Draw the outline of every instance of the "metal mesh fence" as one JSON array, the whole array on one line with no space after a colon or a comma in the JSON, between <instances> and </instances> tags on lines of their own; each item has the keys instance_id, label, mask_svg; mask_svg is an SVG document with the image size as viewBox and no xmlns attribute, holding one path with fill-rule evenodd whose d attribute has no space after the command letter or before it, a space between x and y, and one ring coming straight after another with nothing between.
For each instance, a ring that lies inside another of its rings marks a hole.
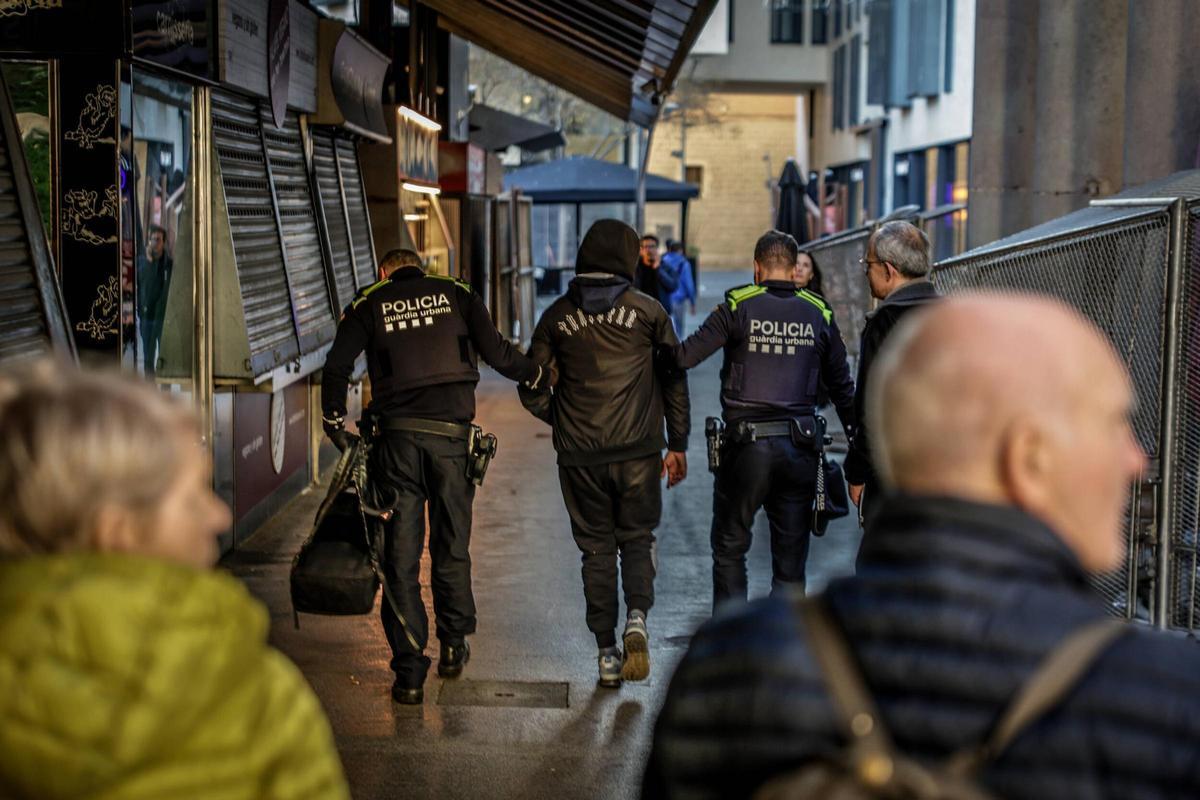
<instances>
[{"instance_id":1,"label":"metal mesh fence","mask_svg":"<svg viewBox=\"0 0 1200 800\"><path fill-rule=\"evenodd\" d=\"M1173 458L1175 477L1169 519L1172 541L1169 575L1168 622L1170 626L1195 631L1198 624L1198 537L1200 530L1200 208L1194 203L1187 217L1181 288L1178 332L1180 343L1175 386L1176 405L1174 417L1175 439Z\"/></svg>"},{"instance_id":2,"label":"metal mesh fence","mask_svg":"<svg viewBox=\"0 0 1200 800\"><path fill-rule=\"evenodd\" d=\"M856 360L866 313L871 308L871 297L866 279L859 261L862 257L871 228L864 226L811 242L800 248L811 256L821 272L823 295L830 305L850 356Z\"/></svg>"},{"instance_id":3,"label":"metal mesh fence","mask_svg":"<svg viewBox=\"0 0 1200 800\"><path fill-rule=\"evenodd\" d=\"M1170 214L1163 208L1112 209L1099 207L1086 209L993 245L936 265L932 280L944 294L1001 288L1055 296L1081 311L1109 337L1131 373L1137 398L1134 426L1139 442L1153 460L1159 452L1166 281L1170 236ZM1128 556L1120 571L1096 578L1096 585L1120 615L1135 616L1138 559L1137 534L1141 524L1139 504L1132 502L1125 529ZM1200 441L1191 472L1200 461Z\"/></svg>"}]
</instances>

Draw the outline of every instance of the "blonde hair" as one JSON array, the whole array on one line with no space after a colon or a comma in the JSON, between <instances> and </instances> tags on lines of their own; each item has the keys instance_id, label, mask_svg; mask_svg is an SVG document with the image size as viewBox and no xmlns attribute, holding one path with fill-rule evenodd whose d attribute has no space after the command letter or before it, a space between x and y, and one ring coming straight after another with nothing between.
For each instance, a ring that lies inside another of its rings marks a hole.
<instances>
[{"instance_id":1,"label":"blonde hair","mask_svg":"<svg viewBox=\"0 0 1200 800\"><path fill-rule=\"evenodd\" d=\"M43 361L0 375L0 558L93 549L99 511L112 506L149 518L180 474L185 437L180 434L195 434L195 421L186 409L146 383L113 374L83 371L62 362Z\"/></svg>"}]
</instances>

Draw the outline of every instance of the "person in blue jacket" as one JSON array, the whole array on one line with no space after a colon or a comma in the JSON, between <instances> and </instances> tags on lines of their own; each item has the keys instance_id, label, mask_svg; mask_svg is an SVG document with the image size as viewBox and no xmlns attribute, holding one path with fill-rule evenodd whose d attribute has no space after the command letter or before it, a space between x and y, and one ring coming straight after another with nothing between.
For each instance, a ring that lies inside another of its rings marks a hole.
<instances>
[{"instance_id":1,"label":"person in blue jacket","mask_svg":"<svg viewBox=\"0 0 1200 800\"><path fill-rule=\"evenodd\" d=\"M670 315L677 335L683 337L687 311L686 303L690 303L692 313L695 313L695 303L697 295L692 265L684 253L682 243L671 239L667 244L668 252L662 256L660 268L660 299ZM674 284L669 291L664 290L668 282Z\"/></svg>"}]
</instances>

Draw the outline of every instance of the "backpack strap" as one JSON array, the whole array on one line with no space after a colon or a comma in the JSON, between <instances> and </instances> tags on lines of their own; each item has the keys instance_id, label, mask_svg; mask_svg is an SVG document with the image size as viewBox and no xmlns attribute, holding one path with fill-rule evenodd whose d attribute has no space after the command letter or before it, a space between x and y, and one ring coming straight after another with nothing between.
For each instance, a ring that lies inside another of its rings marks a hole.
<instances>
[{"instance_id":1,"label":"backpack strap","mask_svg":"<svg viewBox=\"0 0 1200 800\"><path fill-rule=\"evenodd\" d=\"M1033 674L1018 690L984 743L961 751L947 762L946 771L961 776L970 775L997 757L1026 729L1049 711L1060 704L1077 685L1097 659L1105 652L1113 642L1129 630L1129 625L1113 618L1091 623L1073 633L1047 656Z\"/></svg>"},{"instance_id":2,"label":"backpack strap","mask_svg":"<svg viewBox=\"0 0 1200 800\"><path fill-rule=\"evenodd\" d=\"M831 695L839 723L849 741L852 763L860 781L867 786L882 787L891 781L896 761L895 748L842 632L830 613L822 597L805 598L801 596L795 600L796 611L804 626L801 632L821 670L825 684Z\"/></svg>"}]
</instances>

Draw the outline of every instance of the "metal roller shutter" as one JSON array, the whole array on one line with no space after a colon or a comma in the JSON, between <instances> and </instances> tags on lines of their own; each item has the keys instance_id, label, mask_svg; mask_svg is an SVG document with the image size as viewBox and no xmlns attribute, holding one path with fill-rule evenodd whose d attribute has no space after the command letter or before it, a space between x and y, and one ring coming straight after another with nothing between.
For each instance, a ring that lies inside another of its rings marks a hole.
<instances>
[{"instance_id":1,"label":"metal roller shutter","mask_svg":"<svg viewBox=\"0 0 1200 800\"><path fill-rule=\"evenodd\" d=\"M274 186L293 306L299 331L301 353L312 352L333 338L336 323L330 298L319 232L305 159L298 115L288 110L282 129L277 129L272 121L270 109L262 105L260 111L263 135L270 156L269 173Z\"/></svg>"},{"instance_id":2,"label":"metal roller shutter","mask_svg":"<svg viewBox=\"0 0 1200 800\"><path fill-rule=\"evenodd\" d=\"M263 150L257 102L215 90L212 94L213 140L220 168L231 230L254 374L262 374L299 356L296 325L293 316L291 299Z\"/></svg>"},{"instance_id":3,"label":"metal roller shutter","mask_svg":"<svg viewBox=\"0 0 1200 800\"><path fill-rule=\"evenodd\" d=\"M4 84L0 78L0 114L4 115L0 138L0 363L40 356L56 348L73 356L73 346L53 266L50 260L40 219L19 141L19 134Z\"/></svg>"},{"instance_id":4,"label":"metal roller shutter","mask_svg":"<svg viewBox=\"0 0 1200 800\"><path fill-rule=\"evenodd\" d=\"M359 290L377 281L377 265L372 242L371 227L366 204L355 144L349 140L336 139L336 147L346 203L350 234L355 263L355 272Z\"/></svg>"},{"instance_id":5,"label":"metal roller shutter","mask_svg":"<svg viewBox=\"0 0 1200 800\"><path fill-rule=\"evenodd\" d=\"M333 134L317 131L313 135L313 165L329 244L337 295L337 306L342 309L351 302L356 292L354 261L344 205Z\"/></svg>"}]
</instances>

